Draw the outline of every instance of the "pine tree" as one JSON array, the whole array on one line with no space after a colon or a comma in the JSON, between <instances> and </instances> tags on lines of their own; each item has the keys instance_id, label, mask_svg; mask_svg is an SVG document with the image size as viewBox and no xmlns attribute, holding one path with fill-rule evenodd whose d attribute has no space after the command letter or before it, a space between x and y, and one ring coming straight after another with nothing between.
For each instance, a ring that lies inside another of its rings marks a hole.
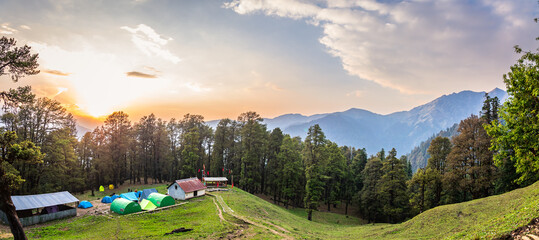
<instances>
[{"instance_id":1,"label":"pine tree","mask_svg":"<svg viewBox=\"0 0 539 240\"><path fill-rule=\"evenodd\" d=\"M279 183L281 192L277 193L277 195L283 195L285 206L287 209L290 202L297 206L298 206L305 191L305 172L304 170L301 152L301 139L297 138L292 138L288 135L285 135L282 142L279 152L277 156L277 161L283 166L277 172L277 176L280 176Z\"/></svg>"},{"instance_id":2,"label":"pine tree","mask_svg":"<svg viewBox=\"0 0 539 240\"><path fill-rule=\"evenodd\" d=\"M331 209L331 204L335 205L338 204L341 196L341 184L342 180L345 176L346 160L344 156L336 143L329 142L326 147L327 155L328 159L328 163L324 171L324 175L327 176L325 183L325 201L329 212Z\"/></svg>"},{"instance_id":3,"label":"pine tree","mask_svg":"<svg viewBox=\"0 0 539 240\"><path fill-rule=\"evenodd\" d=\"M382 201L384 215L386 216L388 222L395 223L404 220L407 216L409 208L408 204L409 200L407 195L406 176L405 167L402 161L396 157L396 150L393 148L388 155L383 163L382 171L383 175L380 181L380 185L378 189L381 203Z\"/></svg>"},{"instance_id":4,"label":"pine tree","mask_svg":"<svg viewBox=\"0 0 539 240\"><path fill-rule=\"evenodd\" d=\"M432 169L433 171L428 174L432 182L429 183L429 188L433 190L429 192L433 195L429 194L428 198L432 199L426 209L441 205L443 189L442 176L444 175L447 162L447 157L451 150L451 143L449 139L445 137L439 136L432 140L432 141L427 151L428 151L430 157L427 164L427 169Z\"/></svg>"},{"instance_id":5,"label":"pine tree","mask_svg":"<svg viewBox=\"0 0 539 240\"><path fill-rule=\"evenodd\" d=\"M360 193L360 210L362 215L367 221L372 222L377 222L383 220L383 206L379 198L380 191L378 190L380 187L380 180L383 175L382 167L383 167L382 161L377 157L371 157L367 162L365 167L361 174L363 177L363 186Z\"/></svg>"},{"instance_id":6,"label":"pine tree","mask_svg":"<svg viewBox=\"0 0 539 240\"><path fill-rule=\"evenodd\" d=\"M267 138L266 126L262 124L262 118L255 112L247 112L242 114L237 118L241 125L241 143L242 147L241 168L241 174L240 185L247 191L251 193L258 193L261 189L261 184L262 178L261 173L263 169L261 167L265 161L264 155Z\"/></svg>"},{"instance_id":7,"label":"pine tree","mask_svg":"<svg viewBox=\"0 0 539 240\"><path fill-rule=\"evenodd\" d=\"M305 190L306 194L304 202L308 213L308 220L312 221L312 212L317 209L322 198L324 189L324 180L328 177L323 175L323 168L327 163L327 154L326 147L327 141L323 132L319 125L317 124L310 127L305 141L305 145L303 155L305 166L306 185Z\"/></svg>"}]
</instances>

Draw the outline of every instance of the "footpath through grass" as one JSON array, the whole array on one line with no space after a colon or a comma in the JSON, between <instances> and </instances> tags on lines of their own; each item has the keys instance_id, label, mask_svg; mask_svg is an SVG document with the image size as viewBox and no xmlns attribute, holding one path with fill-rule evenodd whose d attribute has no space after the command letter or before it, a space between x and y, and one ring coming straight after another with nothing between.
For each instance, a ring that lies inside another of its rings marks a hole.
<instances>
[{"instance_id":1,"label":"footpath through grass","mask_svg":"<svg viewBox=\"0 0 539 240\"><path fill-rule=\"evenodd\" d=\"M442 206L427 211L406 222L399 224L369 224L359 225L363 221L351 217L347 218L342 215L328 213L314 212L313 222L308 221L305 214L300 209L288 210L262 200L236 188L233 191L218 193L233 210L253 221L262 223L269 226L276 225L286 229L294 238L319 239L490 239L504 235L519 227L527 224L533 219L539 217L539 182L531 186L500 195L457 204Z\"/></svg>"}]
</instances>

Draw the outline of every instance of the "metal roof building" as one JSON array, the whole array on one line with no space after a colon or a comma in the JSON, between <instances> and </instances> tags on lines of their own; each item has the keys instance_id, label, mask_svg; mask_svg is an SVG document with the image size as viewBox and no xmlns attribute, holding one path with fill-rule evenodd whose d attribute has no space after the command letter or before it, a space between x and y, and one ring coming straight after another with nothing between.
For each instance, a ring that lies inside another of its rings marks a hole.
<instances>
[{"instance_id":1,"label":"metal roof building","mask_svg":"<svg viewBox=\"0 0 539 240\"><path fill-rule=\"evenodd\" d=\"M68 204L75 203L75 207L78 203L80 201L67 191L64 192L30 195L12 196L11 198L23 227L26 226L61 218L76 216L76 208L65 205ZM5 223L9 223L4 212L0 211L0 219Z\"/></svg>"},{"instance_id":2,"label":"metal roof building","mask_svg":"<svg viewBox=\"0 0 539 240\"><path fill-rule=\"evenodd\" d=\"M203 180L207 182L226 182L229 180L225 177L204 177Z\"/></svg>"},{"instance_id":3,"label":"metal roof building","mask_svg":"<svg viewBox=\"0 0 539 240\"><path fill-rule=\"evenodd\" d=\"M174 181L173 183L168 186L167 191L168 195L169 195L176 199L185 200L194 197L200 196L205 194L206 187L198 178L194 177L194 178L183 179Z\"/></svg>"},{"instance_id":4,"label":"metal roof building","mask_svg":"<svg viewBox=\"0 0 539 240\"><path fill-rule=\"evenodd\" d=\"M219 188L220 187L226 187L228 182L228 179L225 177L204 177L203 180L205 185L208 187L214 188L215 187Z\"/></svg>"},{"instance_id":5,"label":"metal roof building","mask_svg":"<svg viewBox=\"0 0 539 240\"><path fill-rule=\"evenodd\" d=\"M32 195L13 196L11 197L17 211L31 209L41 208L58 205L78 202L80 201L67 191L52 193Z\"/></svg>"}]
</instances>

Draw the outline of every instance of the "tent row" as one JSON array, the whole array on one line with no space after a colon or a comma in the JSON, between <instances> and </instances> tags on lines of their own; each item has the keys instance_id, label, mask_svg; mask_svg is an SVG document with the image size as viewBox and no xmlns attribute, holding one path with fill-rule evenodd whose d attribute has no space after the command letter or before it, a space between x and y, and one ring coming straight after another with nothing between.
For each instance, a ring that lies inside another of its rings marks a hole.
<instances>
[{"instance_id":1,"label":"tent row","mask_svg":"<svg viewBox=\"0 0 539 240\"><path fill-rule=\"evenodd\" d=\"M152 210L156 208L161 207L170 206L175 204L175 200L171 197L167 195L162 194L154 192L147 196L147 199L142 199L139 204L138 202L129 200L122 197L115 199L112 203L110 209L112 211L122 215L127 214L138 212L145 210Z\"/></svg>"}]
</instances>

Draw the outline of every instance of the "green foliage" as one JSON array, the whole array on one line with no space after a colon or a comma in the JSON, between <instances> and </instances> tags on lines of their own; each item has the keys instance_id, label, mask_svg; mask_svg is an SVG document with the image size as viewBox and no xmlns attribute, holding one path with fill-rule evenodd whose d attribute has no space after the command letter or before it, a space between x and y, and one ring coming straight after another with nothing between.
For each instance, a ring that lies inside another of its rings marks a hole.
<instances>
[{"instance_id":1,"label":"green foliage","mask_svg":"<svg viewBox=\"0 0 539 240\"><path fill-rule=\"evenodd\" d=\"M377 157L373 157L368 160L366 165L361 175L363 176L363 186L360 193L360 204L361 212L363 217L370 222L378 221L382 221L383 213L383 207L379 199L380 190L379 192L380 185L379 182L383 175L382 167L383 167L382 161Z\"/></svg>"},{"instance_id":2,"label":"green foliage","mask_svg":"<svg viewBox=\"0 0 539 240\"><path fill-rule=\"evenodd\" d=\"M447 201L449 203L459 202L488 196L493 193L493 185L495 178L495 170L492 158L492 153L489 149L490 143L490 139L483 127L485 120L474 115L462 121L459 125L459 135L453 138L453 147L447 158L447 166L444 175L445 188L448 192Z\"/></svg>"},{"instance_id":3,"label":"green foliage","mask_svg":"<svg viewBox=\"0 0 539 240\"><path fill-rule=\"evenodd\" d=\"M328 158L326 167L323 171L325 176L327 176L324 183L325 187L325 202L326 202L328 211L330 211L330 206L338 204L342 198L342 189L344 186L340 185L345 177L346 164L346 160L344 156L339 148L337 144L331 142L326 145L327 156Z\"/></svg>"},{"instance_id":4,"label":"green foliage","mask_svg":"<svg viewBox=\"0 0 539 240\"><path fill-rule=\"evenodd\" d=\"M492 148L495 152L495 162L502 172L511 175L504 181L511 181L516 178L516 183L525 186L539 180L539 140L539 51L533 52L529 51L524 53L515 65L511 66L511 71L504 75L504 79L509 97L500 109L500 121L493 121L491 125L486 127L489 134L492 138ZM513 183L508 183L501 188L510 189L514 187ZM522 53L521 49L516 46L516 53ZM510 173L515 167L517 175Z\"/></svg>"},{"instance_id":5,"label":"green foliage","mask_svg":"<svg viewBox=\"0 0 539 240\"><path fill-rule=\"evenodd\" d=\"M428 149L432 141L438 136L442 137L451 138L458 134L457 128L458 130L458 124L455 124L451 127L443 130L427 139L426 141L422 142L411 151L407 156L412 166L412 171L415 172L420 168L424 168L427 166L429 157Z\"/></svg>"},{"instance_id":6,"label":"green foliage","mask_svg":"<svg viewBox=\"0 0 539 240\"><path fill-rule=\"evenodd\" d=\"M302 155L301 154L301 139L297 138L292 138L288 135L285 135L280 148L280 151L277 157L277 162L283 165L281 171L277 171L279 177L278 180L278 186L280 186L282 195L285 200L285 207L288 207L288 203L291 202L296 206L300 206L305 190L305 179Z\"/></svg>"},{"instance_id":7,"label":"green foliage","mask_svg":"<svg viewBox=\"0 0 539 240\"><path fill-rule=\"evenodd\" d=\"M0 132L0 147L1 151L0 164L0 187L3 193L9 193L14 190L19 188L25 180L20 176L20 172L13 166L24 164L37 164L42 162L43 156L39 148L29 141L24 141L20 142L15 132L9 131Z\"/></svg>"},{"instance_id":8,"label":"green foliage","mask_svg":"<svg viewBox=\"0 0 539 240\"><path fill-rule=\"evenodd\" d=\"M243 153L241 159L241 177L239 182L242 187L251 193L256 193L261 191L262 183L261 185L263 171L265 162L264 156L267 136L266 127L262 122L262 118L255 112L247 112L242 114L237 118L241 125L241 144Z\"/></svg>"},{"instance_id":9,"label":"green foliage","mask_svg":"<svg viewBox=\"0 0 539 240\"><path fill-rule=\"evenodd\" d=\"M399 222L403 220L407 217L409 208L408 203L406 180L407 178L404 163L396 157L396 150L392 149L389 153L384 162L381 170L383 174L378 184L379 186L377 190L379 198L383 207L383 212L388 222L393 223Z\"/></svg>"},{"instance_id":10,"label":"green foliage","mask_svg":"<svg viewBox=\"0 0 539 240\"><path fill-rule=\"evenodd\" d=\"M306 182L305 189L306 194L304 200L306 208L308 212L308 219L311 220L312 215L312 211L317 209L322 198L324 189L324 181L328 177L324 175L323 168L327 163L328 159L326 145L327 145L327 141L323 132L319 125L317 124L310 127L304 143L304 147L303 154L304 158Z\"/></svg>"},{"instance_id":11,"label":"green foliage","mask_svg":"<svg viewBox=\"0 0 539 240\"><path fill-rule=\"evenodd\" d=\"M25 45L22 47L15 47L16 43L15 39L11 38L2 37L0 40L0 76L5 74L9 74L14 82L17 82L19 78L23 77L27 75L34 75L40 72L37 68L39 65L37 62L38 54L30 54L31 47Z\"/></svg>"}]
</instances>

